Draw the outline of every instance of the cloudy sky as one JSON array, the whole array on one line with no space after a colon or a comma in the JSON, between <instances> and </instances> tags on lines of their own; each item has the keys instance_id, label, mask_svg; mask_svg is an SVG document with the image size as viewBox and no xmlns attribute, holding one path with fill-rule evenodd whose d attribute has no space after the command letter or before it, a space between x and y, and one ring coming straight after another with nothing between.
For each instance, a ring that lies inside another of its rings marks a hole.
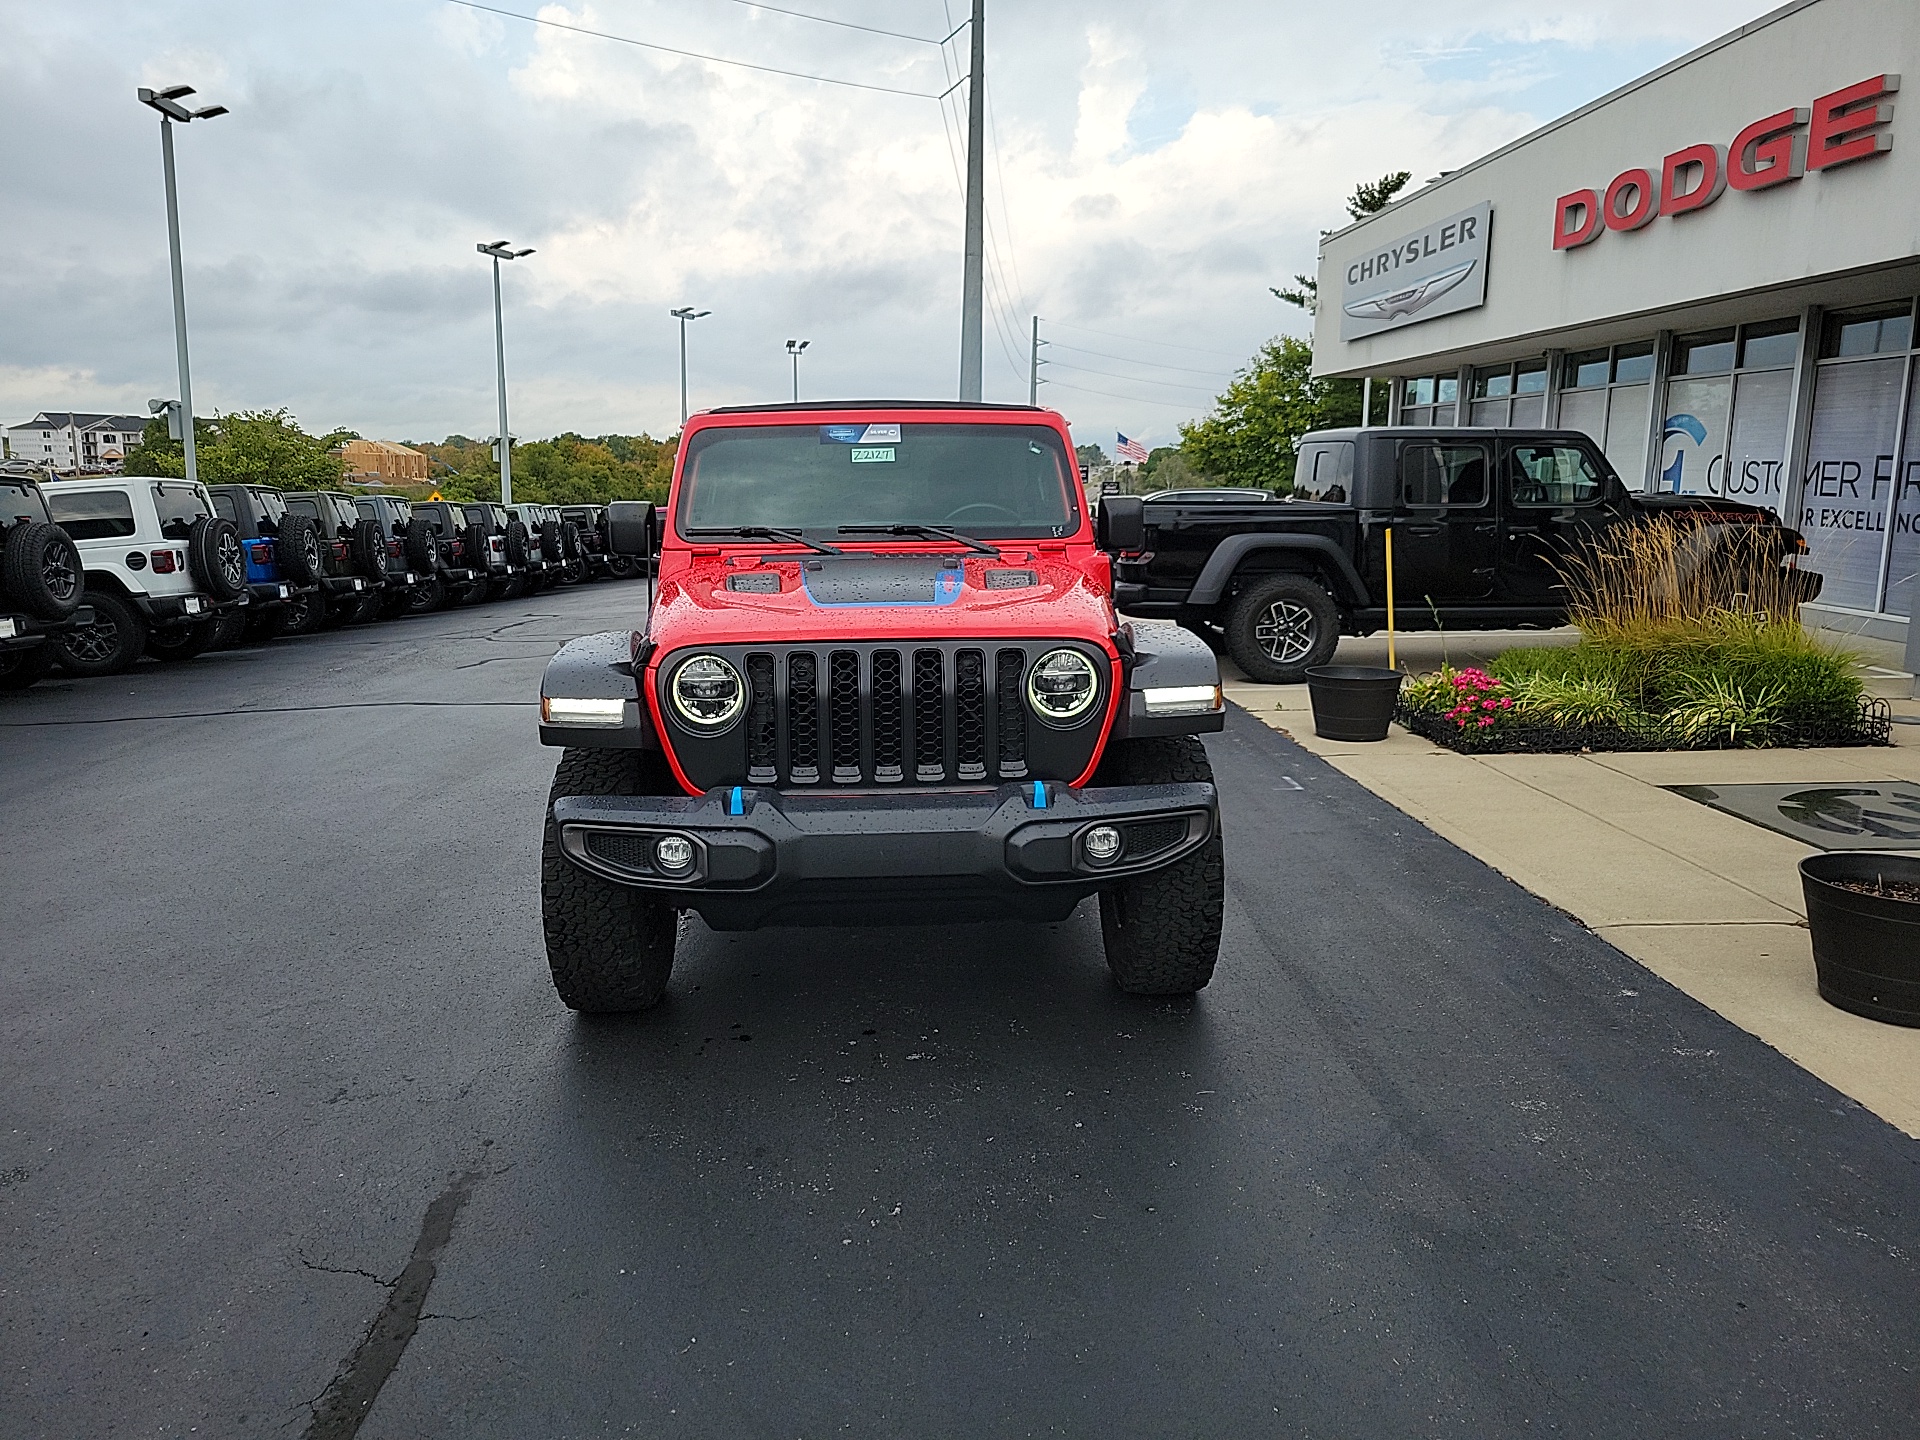
<instances>
[{"instance_id":1,"label":"cloudy sky","mask_svg":"<svg viewBox=\"0 0 1920 1440\"><path fill-rule=\"evenodd\" d=\"M312 429L344 425L381 439L493 433L491 280L474 242L505 237L538 253L507 268L507 344L515 433L673 431L679 416L676 304L711 309L690 331L693 406L787 397L787 338L807 338L802 397L955 394L962 240L960 96L934 101L964 62L965 34L940 47L968 0L782 0L830 25L741 0L500 0L497 8L661 46L880 87L861 90L689 58L438 0L0 0L0 223L0 422L19 423L41 408L135 408L175 390L157 118L134 102L136 86L188 83L233 114L176 133L197 409L290 408ZM1266 287L1314 264L1317 230L1341 223L1353 182L1404 167L1419 180L1459 165L1765 10L1764 0L1099 0L988 0L990 262L986 398L1024 401L1029 315L1052 343L1043 398L1109 448L1115 429L1162 444L1269 335L1306 328Z\"/></svg>"}]
</instances>

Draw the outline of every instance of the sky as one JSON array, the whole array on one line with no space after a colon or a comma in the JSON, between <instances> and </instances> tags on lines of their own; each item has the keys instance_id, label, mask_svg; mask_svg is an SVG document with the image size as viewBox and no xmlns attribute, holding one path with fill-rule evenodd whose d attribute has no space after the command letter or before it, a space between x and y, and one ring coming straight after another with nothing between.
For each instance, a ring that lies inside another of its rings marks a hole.
<instances>
[{"instance_id":1,"label":"sky","mask_svg":"<svg viewBox=\"0 0 1920 1440\"><path fill-rule=\"evenodd\" d=\"M42 409L132 409L177 393L157 115L136 103L135 87L189 84L231 114L175 130L194 395L198 413L288 407L307 428L417 441L496 432L492 280L476 243L505 238L536 253L502 267L513 434L676 432L680 411L677 305L711 310L687 330L691 407L790 398L789 338L809 340L799 368L800 397L950 397L957 394L963 238L964 87L937 101L966 65L963 0L572 0L498 0L505 15L441 0L0 0L0 423L20 424ZM987 0L989 253L985 399L1025 402L1031 316L1044 338L1041 400L1066 414L1079 441L1171 443L1265 340L1309 325L1267 289L1315 268L1318 232L1342 225L1354 183L1405 168L1417 183L1459 166L1765 11L1761 0L1367 0L1343 5L1282 0Z\"/></svg>"}]
</instances>

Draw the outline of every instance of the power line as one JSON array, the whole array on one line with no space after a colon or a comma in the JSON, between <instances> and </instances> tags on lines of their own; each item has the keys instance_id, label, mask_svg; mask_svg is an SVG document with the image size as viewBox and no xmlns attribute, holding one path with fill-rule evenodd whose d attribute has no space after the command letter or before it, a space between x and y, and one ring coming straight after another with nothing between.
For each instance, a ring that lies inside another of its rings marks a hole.
<instances>
[{"instance_id":1,"label":"power line","mask_svg":"<svg viewBox=\"0 0 1920 1440\"><path fill-rule=\"evenodd\" d=\"M1124 340L1132 343L1188 351L1201 354L1220 356L1226 352L1143 338L1050 320L1048 323L1059 328Z\"/></svg>"},{"instance_id":2,"label":"power line","mask_svg":"<svg viewBox=\"0 0 1920 1440\"><path fill-rule=\"evenodd\" d=\"M446 0L446 3L539 25L714 64L725 65L826 84L915 98L938 100L943 97L937 94L835 78L701 53L595 30L537 16L530 16L480 3L476 0Z\"/></svg>"},{"instance_id":3,"label":"power line","mask_svg":"<svg viewBox=\"0 0 1920 1440\"><path fill-rule=\"evenodd\" d=\"M770 12L823 24L931 45L941 45L942 41L934 38L904 33L802 12L762 3L757 0L731 0L746 7Z\"/></svg>"},{"instance_id":4,"label":"power line","mask_svg":"<svg viewBox=\"0 0 1920 1440\"><path fill-rule=\"evenodd\" d=\"M1093 374L1137 384L1194 391L1211 395L1218 394L1218 387L1204 387L1174 382L1169 382L1105 371L1061 361L1053 361L1054 367L1070 370L1078 373Z\"/></svg>"},{"instance_id":5,"label":"power line","mask_svg":"<svg viewBox=\"0 0 1920 1440\"><path fill-rule=\"evenodd\" d=\"M1052 343L1055 348L1152 368L1213 376L1223 373L1217 369L1205 369L1173 365L1161 362L1139 360L1134 357L1096 351L1056 341Z\"/></svg>"},{"instance_id":6,"label":"power line","mask_svg":"<svg viewBox=\"0 0 1920 1440\"><path fill-rule=\"evenodd\" d=\"M1171 402L1127 395L1075 385L1065 381L1053 380L1048 382L1060 388L1081 393L1098 395L1123 401L1132 404L1146 404L1181 410L1189 414L1193 413L1194 408L1190 402L1186 403Z\"/></svg>"}]
</instances>

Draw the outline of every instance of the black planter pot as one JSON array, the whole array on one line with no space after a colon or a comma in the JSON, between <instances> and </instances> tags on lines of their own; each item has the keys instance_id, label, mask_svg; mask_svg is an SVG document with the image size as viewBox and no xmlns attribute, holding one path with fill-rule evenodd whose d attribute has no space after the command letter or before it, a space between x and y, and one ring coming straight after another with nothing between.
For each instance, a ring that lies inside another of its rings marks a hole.
<instances>
[{"instance_id":1,"label":"black planter pot","mask_svg":"<svg viewBox=\"0 0 1920 1440\"><path fill-rule=\"evenodd\" d=\"M1882 879L1920 885L1920 855L1838 850L1802 859L1800 868L1820 995L1836 1007L1883 1022L1920 1027L1920 901L1882 897L1849 890L1835 882L1850 881L1871 885Z\"/></svg>"},{"instance_id":2,"label":"black planter pot","mask_svg":"<svg viewBox=\"0 0 1920 1440\"><path fill-rule=\"evenodd\" d=\"M1373 667L1336 665L1307 668L1306 675L1316 734L1323 739L1357 741L1381 741L1386 738L1404 676L1400 671Z\"/></svg>"}]
</instances>

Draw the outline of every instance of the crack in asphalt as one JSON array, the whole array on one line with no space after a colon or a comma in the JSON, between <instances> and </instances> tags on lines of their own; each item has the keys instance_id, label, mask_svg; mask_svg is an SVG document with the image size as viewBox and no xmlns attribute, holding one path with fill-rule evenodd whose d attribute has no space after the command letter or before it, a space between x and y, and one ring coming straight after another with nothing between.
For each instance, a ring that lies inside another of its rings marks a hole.
<instances>
[{"instance_id":1,"label":"crack in asphalt","mask_svg":"<svg viewBox=\"0 0 1920 1440\"><path fill-rule=\"evenodd\" d=\"M344 1360L328 1388L313 1405L313 1419L304 1433L304 1440L349 1440L355 1436L400 1360L423 1318L424 1303L436 1276L438 1256L451 1238L457 1216L483 1177L479 1171L467 1171L456 1178L428 1206L408 1264L395 1280L379 1282L390 1287L390 1295L359 1343Z\"/></svg>"}]
</instances>

